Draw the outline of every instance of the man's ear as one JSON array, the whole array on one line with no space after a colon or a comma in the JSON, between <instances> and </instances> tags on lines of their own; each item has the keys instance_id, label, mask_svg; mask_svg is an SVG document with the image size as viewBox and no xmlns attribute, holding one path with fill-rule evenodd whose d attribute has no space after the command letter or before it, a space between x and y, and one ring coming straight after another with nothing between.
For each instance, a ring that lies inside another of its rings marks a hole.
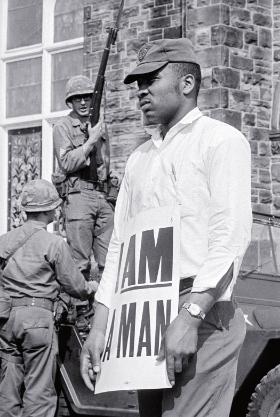
<instances>
[{"instance_id":1,"label":"man's ear","mask_svg":"<svg viewBox=\"0 0 280 417\"><path fill-rule=\"evenodd\" d=\"M182 76L183 88L183 93L186 95L190 94L194 89L195 87L195 79L193 75L192 74L188 74L183 77Z\"/></svg>"},{"instance_id":2,"label":"man's ear","mask_svg":"<svg viewBox=\"0 0 280 417\"><path fill-rule=\"evenodd\" d=\"M71 100L67 100L66 104L67 104L68 107L72 110L73 110L73 105Z\"/></svg>"}]
</instances>

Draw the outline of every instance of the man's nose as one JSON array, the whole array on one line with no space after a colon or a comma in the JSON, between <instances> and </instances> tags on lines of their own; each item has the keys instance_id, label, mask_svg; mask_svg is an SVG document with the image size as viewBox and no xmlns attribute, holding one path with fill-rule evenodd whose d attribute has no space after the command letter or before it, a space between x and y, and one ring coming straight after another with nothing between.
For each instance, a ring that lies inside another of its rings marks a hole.
<instances>
[{"instance_id":1,"label":"man's nose","mask_svg":"<svg viewBox=\"0 0 280 417\"><path fill-rule=\"evenodd\" d=\"M137 97L140 99L148 93L148 91L147 86L141 85L141 87L140 85L137 93Z\"/></svg>"},{"instance_id":2,"label":"man's nose","mask_svg":"<svg viewBox=\"0 0 280 417\"><path fill-rule=\"evenodd\" d=\"M85 104L85 98L83 96L81 99L81 103L84 104Z\"/></svg>"}]
</instances>

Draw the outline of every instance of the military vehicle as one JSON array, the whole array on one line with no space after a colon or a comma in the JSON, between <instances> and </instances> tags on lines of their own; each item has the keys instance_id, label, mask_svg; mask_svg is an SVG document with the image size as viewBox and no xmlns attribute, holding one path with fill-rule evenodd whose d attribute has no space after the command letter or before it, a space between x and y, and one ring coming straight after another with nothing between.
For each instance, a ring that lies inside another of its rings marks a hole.
<instances>
[{"instance_id":1,"label":"military vehicle","mask_svg":"<svg viewBox=\"0 0 280 417\"><path fill-rule=\"evenodd\" d=\"M236 389L230 417L280 417L280 251L280 217L257 213L253 213L253 220L252 240L244 258L235 289L236 300L243 311L247 325L247 334L241 351L238 365ZM79 371L79 357L82 344L82 340L75 326L63 325L60 329L60 355L59 364L60 372L61 392L57 417L68 416L83 416L134 417L138 416L137 397L135 392L117 392L94 395L87 389L82 380Z\"/></svg>"},{"instance_id":2,"label":"military vehicle","mask_svg":"<svg viewBox=\"0 0 280 417\"><path fill-rule=\"evenodd\" d=\"M237 373L236 391L232 406L230 417L280 417L280 279L280 217L257 213L253 213L252 241L245 255L235 289L236 300L243 311L247 325L247 334L240 354Z\"/></svg>"}]
</instances>

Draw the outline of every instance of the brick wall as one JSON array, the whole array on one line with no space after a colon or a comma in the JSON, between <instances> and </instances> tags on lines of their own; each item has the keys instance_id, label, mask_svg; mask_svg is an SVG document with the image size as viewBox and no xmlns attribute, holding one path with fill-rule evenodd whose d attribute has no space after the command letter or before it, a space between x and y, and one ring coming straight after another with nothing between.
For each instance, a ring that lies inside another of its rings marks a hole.
<instances>
[{"instance_id":1,"label":"brick wall","mask_svg":"<svg viewBox=\"0 0 280 417\"><path fill-rule=\"evenodd\" d=\"M273 204L275 209L279 212L280 208L280 137L279 133L280 127L279 125L280 119L276 111L276 121L272 124L277 125L277 131L273 132L271 146L271 172L272 184ZM280 0L274 0L273 7L273 71L274 93L278 95L278 97L274 97L274 101L276 101L280 94L280 89L276 90L275 88L277 83L280 88Z\"/></svg>"},{"instance_id":2,"label":"brick wall","mask_svg":"<svg viewBox=\"0 0 280 417\"><path fill-rule=\"evenodd\" d=\"M273 3L269 0L250 0L202 1L192 1L187 10L187 22L186 35L191 38L203 57L202 61L204 78L200 104L201 108L208 109L211 116L227 122L242 130L250 142L252 153L252 200L255 210L269 212L277 210L273 202L271 176L271 150L269 138L272 102L273 74L273 46L272 42L273 26ZM212 59L216 54L216 48L220 48L220 59Z\"/></svg>"},{"instance_id":3,"label":"brick wall","mask_svg":"<svg viewBox=\"0 0 280 417\"><path fill-rule=\"evenodd\" d=\"M107 72L106 105L106 115L111 137L112 167L122 170L128 156L136 146L146 139L142 126L142 115L137 106L135 85L126 86L122 83L125 74L135 66L137 49L145 42L166 37L176 37L185 36L193 40L202 68L203 79L199 102L200 108L212 117L225 121L242 130L250 142L252 153L252 201L256 210L266 212L280 212L280 136L272 144L269 138L271 130L270 121L273 102L273 85L279 77L280 67L280 0L175 0L125 0L125 8L117 43L113 48ZM96 0L85 0L85 73L94 79L96 74L106 38L106 27L115 19L119 1L105 0L101 3Z\"/></svg>"},{"instance_id":4,"label":"brick wall","mask_svg":"<svg viewBox=\"0 0 280 417\"><path fill-rule=\"evenodd\" d=\"M137 103L135 86L124 86L123 81L124 77L135 65L137 57L136 53L141 45L147 42L165 37L181 37L181 6L177 0L125 0L125 6L117 41L111 52L106 73L107 78L105 116L108 123L108 127L111 140L111 163L113 168L123 171L127 158L138 145L147 139L142 126L142 115ZM109 1L85 0L85 74L94 80L99 66L100 58L106 39L106 28L115 21L120 0Z\"/></svg>"}]
</instances>

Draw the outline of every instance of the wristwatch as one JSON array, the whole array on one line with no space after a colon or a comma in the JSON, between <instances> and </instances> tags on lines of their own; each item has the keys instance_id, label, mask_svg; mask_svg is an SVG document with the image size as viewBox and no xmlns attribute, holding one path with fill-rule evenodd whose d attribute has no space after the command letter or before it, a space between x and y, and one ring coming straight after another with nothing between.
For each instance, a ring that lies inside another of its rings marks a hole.
<instances>
[{"instance_id":1,"label":"wristwatch","mask_svg":"<svg viewBox=\"0 0 280 417\"><path fill-rule=\"evenodd\" d=\"M188 311L191 316L199 319L204 320L205 316L206 316L205 314L197 304L193 303L191 303L185 302L182 306L182 308L186 309Z\"/></svg>"}]
</instances>

